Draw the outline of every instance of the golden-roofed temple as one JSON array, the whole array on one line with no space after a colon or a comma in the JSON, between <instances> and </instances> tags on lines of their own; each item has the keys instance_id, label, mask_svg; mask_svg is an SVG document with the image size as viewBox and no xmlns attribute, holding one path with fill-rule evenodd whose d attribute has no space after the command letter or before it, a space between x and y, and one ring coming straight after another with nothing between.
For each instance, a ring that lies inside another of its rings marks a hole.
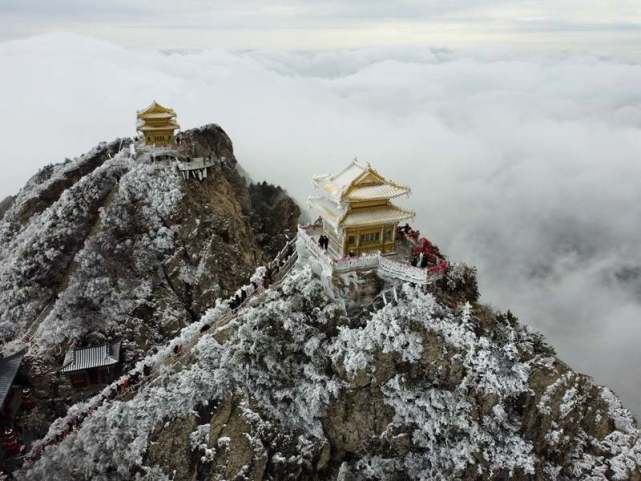
<instances>
[{"instance_id":1,"label":"golden-roofed temple","mask_svg":"<svg viewBox=\"0 0 641 481\"><path fill-rule=\"evenodd\" d=\"M137 112L137 131L141 133L145 144L150 145L166 145L175 143L174 131L180 128L176 121L176 113L173 109L165 107L153 101L151 105L145 109Z\"/></svg>"},{"instance_id":2,"label":"golden-roofed temple","mask_svg":"<svg viewBox=\"0 0 641 481\"><path fill-rule=\"evenodd\" d=\"M316 187L320 189L322 196L309 198L310 207L321 218L324 235L329 239L327 250L336 258L379 252L383 254L393 253L396 248L396 228L400 222L414 218L416 213L396 206L391 200L400 196L409 194L409 188L387 179L374 170L369 163L363 164L354 159L347 167L337 174L318 176L313 179Z\"/></svg>"}]
</instances>

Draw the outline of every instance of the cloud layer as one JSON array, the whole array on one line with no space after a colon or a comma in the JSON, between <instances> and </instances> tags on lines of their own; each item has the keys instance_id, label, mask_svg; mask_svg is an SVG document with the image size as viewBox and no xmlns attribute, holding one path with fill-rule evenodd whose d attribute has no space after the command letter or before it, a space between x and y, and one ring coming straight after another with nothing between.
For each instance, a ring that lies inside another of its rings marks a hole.
<instances>
[{"instance_id":1,"label":"cloud layer","mask_svg":"<svg viewBox=\"0 0 641 481\"><path fill-rule=\"evenodd\" d=\"M131 50L73 35L57 34L0 44L2 128L0 197L15 191L39 166L81 153L101 140L133 134L135 111L156 99L175 108L185 129L209 122L220 123L232 137L240 163L256 178L281 183L301 201L309 194L311 175L338 170L354 156L371 161L381 172L414 187L407 204L417 210L419 227L453 257L479 265L484 301L519 314L523 321L544 332L563 358L574 367L613 387L638 416L641 412L641 264L639 220L641 216L641 65L594 57L528 57L491 53L462 54L428 49L370 49L310 53L213 50L167 54L149 50Z\"/></svg>"}]
</instances>

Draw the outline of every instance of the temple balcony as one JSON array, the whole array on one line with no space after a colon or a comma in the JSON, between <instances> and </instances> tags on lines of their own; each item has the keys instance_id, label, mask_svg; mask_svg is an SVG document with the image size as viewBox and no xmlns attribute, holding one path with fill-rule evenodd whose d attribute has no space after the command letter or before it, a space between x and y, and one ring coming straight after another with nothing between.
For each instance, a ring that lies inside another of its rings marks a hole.
<instances>
[{"instance_id":1,"label":"temple balcony","mask_svg":"<svg viewBox=\"0 0 641 481\"><path fill-rule=\"evenodd\" d=\"M444 260L434 265L422 268L411 265L412 239L404 237L396 240L396 248L395 252L384 255L378 252L357 256L338 258L331 246L326 250L319 245L319 238L323 233L322 225L312 224L298 227L298 249L304 248L311 257L317 261L326 275L342 274L362 270L371 270L375 269L380 277L399 280L425 286L431 284L442 277L447 264Z\"/></svg>"},{"instance_id":2,"label":"temple balcony","mask_svg":"<svg viewBox=\"0 0 641 481\"><path fill-rule=\"evenodd\" d=\"M211 157L204 157L192 158L186 161L179 161L177 165L178 170L184 179L188 180L191 178L202 180L208 176L208 169L222 163L219 159L209 156Z\"/></svg>"}]
</instances>

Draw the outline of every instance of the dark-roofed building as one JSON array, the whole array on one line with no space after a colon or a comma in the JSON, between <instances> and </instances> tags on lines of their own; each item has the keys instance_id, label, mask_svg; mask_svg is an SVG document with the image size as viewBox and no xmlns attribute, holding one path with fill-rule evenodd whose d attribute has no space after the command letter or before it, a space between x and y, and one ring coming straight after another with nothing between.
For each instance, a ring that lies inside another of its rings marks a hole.
<instances>
[{"instance_id":1,"label":"dark-roofed building","mask_svg":"<svg viewBox=\"0 0 641 481\"><path fill-rule=\"evenodd\" d=\"M67 375L72 385L76 387L83 387L94 384L105 384L114 380L120 374L120 352L121 340L115 341L97 346L70 350L65 357L61 371Z\"/></svg>"},{"instance_id":2,"label":"dark-roofed building","mask_svg":"<svg viewBox=\"0 0 641 481\"><path fill-rule=\"evenodd\" d=\"M10 407L11 392L13 384L24 357L24 351L21 351L10 356L0 359L0 411L4 411Z\"/></svg>"}]
</instances>

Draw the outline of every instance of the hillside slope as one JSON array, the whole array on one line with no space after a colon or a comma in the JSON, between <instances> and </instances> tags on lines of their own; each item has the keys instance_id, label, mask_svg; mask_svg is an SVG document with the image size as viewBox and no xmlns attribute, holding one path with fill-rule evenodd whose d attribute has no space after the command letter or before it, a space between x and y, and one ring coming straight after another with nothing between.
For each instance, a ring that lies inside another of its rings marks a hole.
<instances>
[{"instance_id":1,"label":"hillside slope","mask_svg":"<svg viewBox=\"0 0 641 481\"><path fill-rule=\"evenodd\" d=\"M133 158L129 155L130 138L102 144L77 159L45 167L14 197L2 203L4 214L0 220L0 340L5 351L29 347L23 370L34 389L37 406L42 412L35 431L41 435L54 415L48 399L61 382L61 397L77 395L53 375L40 375L60 366L67 348L98 343L106 339L123 338L124 369L197 319L222 296L228 296L247 280L257 266L271 258L295 230L300 209L281 189L264 184L252 186L239 170L230 138L219 126L210 125L182 133L186 144L200 155L221 159L204 180L183 180L172 162L152 160L148 152ZM268 190L279 202L269 207L262 198ZM255 202L259 202L261 222L256 221ZM67 405L58 405L55 410L63 413Z\"/></svg>"},{"instance_id":2,"label":"hillside slope","mask_svg":"<svg viewBox=\"0 0 641 481\"><path fill-rule=\"evenodd\" d=\"M594 385L588 377L576 373L558 360L540 336L523 327L513 315L494 312L472 301L448 308L443 300L461 302L473 288L472 271L463 266L452 267L432 295L405 284L399 301L372 313L348 314L342 302L332 300L303 258L282 284L258 296L232 321L199 337L196 345L182 359L161 369L161 377L130 396L102 404L65 437L52 438L35 464L20 473L19 479L58 480L314 480L641 480L641 432L611 390ZM223 302L182 333L181 344L202 326L212 324L230 308Z\"/></svg>"}]
</instances>

